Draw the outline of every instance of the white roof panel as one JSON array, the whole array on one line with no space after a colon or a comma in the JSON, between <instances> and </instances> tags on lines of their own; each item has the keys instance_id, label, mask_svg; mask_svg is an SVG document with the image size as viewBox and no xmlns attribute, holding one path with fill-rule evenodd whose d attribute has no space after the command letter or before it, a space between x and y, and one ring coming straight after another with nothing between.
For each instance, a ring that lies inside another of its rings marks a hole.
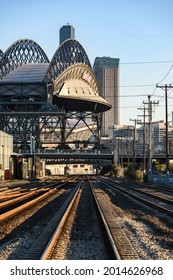
<instances>
[{"instance_id":1,"label":"white roof panel","mask_svg":"<svg viewBox=\"0 0 173 280\"><path fill-rule=\"evenodd\" d=\"M44 79L49 65L49 63L27 63L29 64L24 64L20 66L19 66L9 73L4 77L1 79L0 84L2 80L3 83L37 83L43 82Z\"/></svg>"}]
</instances>

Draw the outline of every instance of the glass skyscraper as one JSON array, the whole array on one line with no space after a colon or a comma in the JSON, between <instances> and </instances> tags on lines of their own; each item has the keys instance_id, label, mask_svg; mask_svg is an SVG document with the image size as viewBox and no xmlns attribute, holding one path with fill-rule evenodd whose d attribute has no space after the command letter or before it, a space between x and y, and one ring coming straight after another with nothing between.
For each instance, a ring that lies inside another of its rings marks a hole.
<instances>
[{"instance_id":1,"label":"glass skyscraper","mask_svg":"<svg viewBox=\"0 0 173 280\"><path fill-rule=\"evenodd\" d=\"M119 125L120 121L120 117L119 90L119 58L101 57L96 57L94 62L93 69L99 85L101 96L106 99L108 103L112 105L112 108L108 111L103 113L103 119L101 132L102 136L107 136L108 134L108 130L113 129L114 124L115 125Z\"/></svg>"},{"instance_id":2,"label":"glass skyscraper","mask_svg":"<svg viewBox=\"0 0 173 280\"><path fill-rule=\"evenodd\" d=\"M60 28L59 35L60 41L60 45L66 40L71 38L74 39L75 37L75 28L72 26L68 24L66 25L65 25Z\"/></svg>"}]
</instances>

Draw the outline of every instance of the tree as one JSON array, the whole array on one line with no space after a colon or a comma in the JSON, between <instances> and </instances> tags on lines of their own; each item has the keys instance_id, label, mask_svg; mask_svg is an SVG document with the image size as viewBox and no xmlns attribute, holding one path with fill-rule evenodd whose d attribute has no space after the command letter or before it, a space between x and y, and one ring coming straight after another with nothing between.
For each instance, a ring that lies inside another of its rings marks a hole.
<instances>
[{"instance_id":1,"label":"tree","mask_svg":"<svg viewBox=\"0 0 173 280\"><path fill-rule=\"evenodd\" d=\"M139 166L140 165L135 164L137 165L130 164L125 168L125 172L124 172L126 177L136 180L140 181L141 180L143 179L143 173Z\"/></svg>"},{"instance_id":2,"label":"tree","mask_svg":"<svg viewBox=\"0 0 173 280\"><path fill-rule=\"evenodd\" d=\"M121 168L118 164L114 164L112 167L113 175L114 176L116 177L119 176Z\"/></svg>"}]
</instances>

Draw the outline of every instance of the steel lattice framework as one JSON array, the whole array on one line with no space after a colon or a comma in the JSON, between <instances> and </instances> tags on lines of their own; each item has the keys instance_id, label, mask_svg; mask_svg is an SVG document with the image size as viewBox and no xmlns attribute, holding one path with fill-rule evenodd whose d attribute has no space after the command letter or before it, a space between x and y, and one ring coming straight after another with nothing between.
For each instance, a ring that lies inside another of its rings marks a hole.
<instances>
[{"instance_id":1,"label":"steel lattice framework","mask_svg":"<svg viewBox=\"0 0 173 280\"><path fill-rule=\"evenodd\" d=\"M88 65L91 69L91 65L87 55L85 51L81 45L77 40L73 39L68 39L57 49L51 61L46 77L47 83L51 83L52 82L65 70L70 66L77 63L82 63Z\"/></svg>"},{"instance_id":2,"label":"steel lattice framework","mask_svg":"<svg viewBox=\"0 0 173 280\"><path fill-rule=\"evenodd\" d=\"M29 147L29 143L31 136L35 138L36 149L41 149L52 144L61 146L63 148L72 142L75 144L81 142L86 143L86 139L77 139L79 133L75 133L78 126L85 127L89 130L88 137L92 136L94 144L98 144L100 139L100 133L102 114L94 109L87 108L84 110L73 110L73 108L66 108L55 106L52 102L54 91L59 87L59 82L62 84L70 79L80 79L84 69L92 76L91 84L89 85L96 94L96 104L99 93L97 82L92 71L91 64L85 51L79 42L73 39L66 40L56 51L50 63L48 58L40 46L32 40L26 39L17 41L9 47L0 60L0 129L13 135L16 148L24 149L25 152ZM32 66L42 64L44 66L49 63L49 65L45 72L43 80L38 83L33 83L27 84L27 81L20 83L15 82L5 83L9 75L15 73L16 69L20 69L22 65L30 65Z\"/></svg>"},{"instance_id":3,"label":"steel lattice framework","mask_svg":"<svg viewBox=\"0 0 173 280\"><path fill-rule=\"evenodd\" d=\"M0 60L2 59L3 55L3 53L1 49L0 50ZM0 63L1 63L2 62L0 62Z\"/></svg>"}]
</instances>

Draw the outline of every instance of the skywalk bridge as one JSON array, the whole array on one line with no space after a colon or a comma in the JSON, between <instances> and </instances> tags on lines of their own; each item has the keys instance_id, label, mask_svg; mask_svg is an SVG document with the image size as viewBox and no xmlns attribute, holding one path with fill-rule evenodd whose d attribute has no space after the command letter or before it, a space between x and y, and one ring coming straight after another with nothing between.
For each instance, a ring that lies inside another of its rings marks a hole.
<instances>
[{"instance_id":1,"label":"skywalk bridge","mask_svg":"<svg viewBox=\"0 0 173 280\"><path fill-rule=\"evenodd\" d=\"M41 153L35 153L32 155L41 159L46 159L46 163L49 164L62 164L66 163L70 164L79 163L83 163L94 164L98 162L103 162L104 160L104 163L108 162L109 164L114 162L114 154L104 150L103 151L96 149L94 150L79 151L81 150L73 151L64 151L66 150L59 151L55 153L39 152ZM31 155L32 154L26 153L21 156L30 157Z\"/></svg>"}]
</instances>

